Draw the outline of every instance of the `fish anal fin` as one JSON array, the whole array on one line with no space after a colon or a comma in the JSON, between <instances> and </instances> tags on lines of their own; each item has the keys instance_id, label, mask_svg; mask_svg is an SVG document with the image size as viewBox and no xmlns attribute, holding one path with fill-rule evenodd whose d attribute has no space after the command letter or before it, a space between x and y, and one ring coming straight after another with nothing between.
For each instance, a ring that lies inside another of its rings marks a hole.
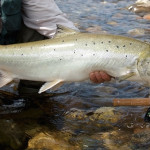
<instances>
[{"instance_id":1,"label":"fish anal fin","mask_svg":"<svg viewBox=\"0 0 150 150\"><path fill-rule=\"evenodd\" d=\"M13 79L10 73L6 72L7 71L0 70L0 87L2 87L12 81Z\"/></svg>"},{"instance_id":2,"label":"fish anal fin","mask_svg":"<svg viewBox=\"0 0 150 150\"><path fill-rule=\"evenodd\" d=\"M63 80L57 79L59 80L55 80L51 82L47 82L44 84L43 84L38 93L40 94L41 93L49 89L55 90L60 87L63 83Z\"/></svg>"}]
</instances>

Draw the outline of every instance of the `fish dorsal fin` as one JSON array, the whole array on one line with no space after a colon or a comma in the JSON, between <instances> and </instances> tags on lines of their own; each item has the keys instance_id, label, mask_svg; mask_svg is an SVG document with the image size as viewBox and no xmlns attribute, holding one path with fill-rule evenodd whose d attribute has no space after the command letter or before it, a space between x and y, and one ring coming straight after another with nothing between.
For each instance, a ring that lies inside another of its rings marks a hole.
<instances>
[{"instance_id":1,"label":"fish dorsal fin","mask_svg":"<svg viewBox=\"0 0 150 150\"><path fill-rule=\"evenodd\" d=\"M66 27L62 25L57 25L57 31L54 37L54 38L58 38L63 37L69 35L78 34L79 32L80 31L76 30Z\"/></svg>"},{"instance_id":2,"label":"fish dorsal fin","mask_svg":"<svg viewBox=\"0 0 150 150\"><path fill-rule=\"evenodd\" d=\"M2 70L0 70L0 87L2 87L13 80L14 79L10 76L12 75L7 72Z\"/></svg>"},{"instance_id":3,"label":"fish dorsal fin","mask_svg":"<svg viewBox=\"0 0 150 150\"><path fill-rule=\"evenodd\" d=\"M49 89L50 89L54 90L58 88L63 84L63 80L62 80L59 79L55 80L51 82L47 82L43 85L42 86L39 91L38 93L40 94L41 93Z\"/></svg>"}]
</instances>

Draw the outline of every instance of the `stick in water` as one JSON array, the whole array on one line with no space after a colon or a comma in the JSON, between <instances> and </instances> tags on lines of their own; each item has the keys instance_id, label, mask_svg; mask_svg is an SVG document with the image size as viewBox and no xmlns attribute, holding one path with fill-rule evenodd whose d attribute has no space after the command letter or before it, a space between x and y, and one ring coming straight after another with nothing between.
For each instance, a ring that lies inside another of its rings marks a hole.
<instances>
[{"instance_id":1,"label":"stick in water","mask_svg":"<svg viewBox=\"0 0 150 150\"><path fill-rule=\"evenodd\" d=\"M116 98L114 99L113 100L113 106L150 106L150 98Z\"/></svg>"}]
</instances>

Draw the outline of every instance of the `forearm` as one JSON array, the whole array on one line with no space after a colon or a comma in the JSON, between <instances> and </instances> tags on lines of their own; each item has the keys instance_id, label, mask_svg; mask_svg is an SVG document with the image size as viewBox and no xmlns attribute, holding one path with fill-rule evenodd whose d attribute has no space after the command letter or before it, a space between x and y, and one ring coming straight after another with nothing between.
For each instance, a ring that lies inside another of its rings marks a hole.
<instances>
[{"instance_id":1,"label":"forearm","mask_svg":"<svg viewBox=\"0 0 150 150\"><path fill-rule=\"evenodd\" d=\"M54 1L55 0L22 0L22 9L23 13L22 13L24 24L28 27L34 29L40 33L41 34L49 38L53 37L53 36L56 32L57 24L58 24L74 29L78 30L77 29L73 24L72 22L67 19L65 14L60 10Z\"/></svg>"}]
</instances>

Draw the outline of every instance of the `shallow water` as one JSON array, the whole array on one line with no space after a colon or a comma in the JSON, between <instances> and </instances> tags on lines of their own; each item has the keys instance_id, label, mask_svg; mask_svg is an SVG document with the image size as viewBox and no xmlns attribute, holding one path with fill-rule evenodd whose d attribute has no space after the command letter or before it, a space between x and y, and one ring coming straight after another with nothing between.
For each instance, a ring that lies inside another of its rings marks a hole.
<instances>
[{"instance_id":1,"label":"shallow water","mask_svg":"<svg viewBox=\"0 0 150 150\"><path fill-rule=\"evenodd\" d=\"M113 98L127 98L148 97L149 90L142 85L134 82L129 82L125 81L121 82L110 82L112 83L94 84L90 82L66 84L57 90L48 92L40 95L31 92L30 94L20 94L11 87L7 86L0 91L0 145L2 149L55 149L96 150L119 149L130 149L134 150L141 149L149 149L150 125L148 122L144 122L144 117L148 107L113 107L112 102ZM93 29L98 28L102 32L133 37L145 41L150 42L149 29L150 25L150 21L141 18L136 14L125 9L136 1L132 0L107 0L109 1L91 0L84 1L78 0L63 0L65 1L55 0L63 12L65 12L72 21L75 22L81 31L88 31L89 27ZM140 34L131 32L135 29L140 29Z\"/></svg>"}]
</instances>

